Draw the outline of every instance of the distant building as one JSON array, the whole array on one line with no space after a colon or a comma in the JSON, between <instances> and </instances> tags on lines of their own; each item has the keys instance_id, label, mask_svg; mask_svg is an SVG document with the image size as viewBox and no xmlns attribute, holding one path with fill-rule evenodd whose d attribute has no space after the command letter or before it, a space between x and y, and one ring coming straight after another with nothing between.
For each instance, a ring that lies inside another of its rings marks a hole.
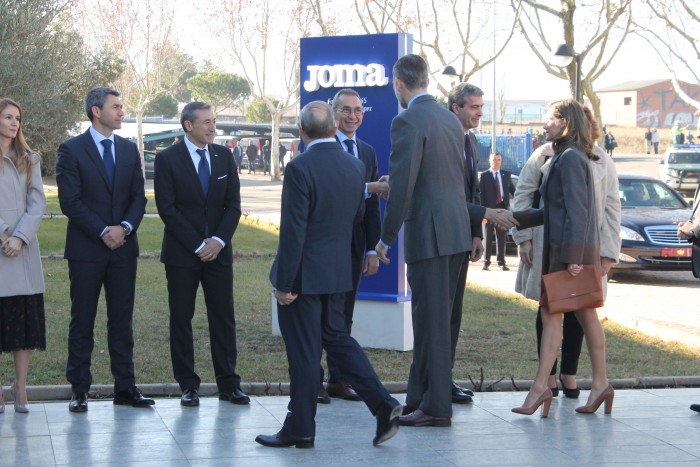
<instances>
[{"instance_id":1,"label":"distant building","mask_svg":"<svg viewBox=\"0 0 700 467\"><path fill-rule=\"evenodd\" d=\"M505 112L502 116L500 102L496 100L496 122L506 124L541 124L544 120L547 113L548 106L548 102L544 100L505 100ZM483 114L482 121L491 121L491 100L484 100Z\"/></svg>"},{"instance_id":2,"label":"distant building","mask_svg":"<svg viewBox=\"0 0 700 467\"><path fill-rule=\"evenodd\" d=\"M595 91L600 99L601 113L601 124L608 125L628 126L644 128L650 127L663 128L670 128L677 121L683 126L697 124L697 119L694 115L695 109L684 102L678 95L674 89L670 79L631 81ZM685 93L695 99L700 99L700 85L680 82L681 87Z\"/></svg>"}]
</instances>

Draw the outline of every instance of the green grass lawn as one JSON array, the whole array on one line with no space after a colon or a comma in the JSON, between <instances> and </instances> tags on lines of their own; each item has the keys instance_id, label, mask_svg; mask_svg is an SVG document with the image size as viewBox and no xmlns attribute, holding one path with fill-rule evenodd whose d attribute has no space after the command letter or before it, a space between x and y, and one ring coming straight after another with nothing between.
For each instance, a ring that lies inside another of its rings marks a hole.
<instances>
[{"instance_id":1,"label":"green grass lawn","mask_svg":"<svg viewBox=\"0 0 700 467\"><path fill-rule=\"evenodd\" d=\"M465 295L464 314L454 373L456 380L479 379L482 371L485 380L533 379L537 364L534 323L536 304L518 295L470 285ZM238 346L238 371L245 382L273 382L288 381L286 356L282 339L271 335L271 287L267 276L277 247L277 226L259 224L254 221L242 221L233 239L234 250L238 252L234 265L234 285ZM162 224L159 218L145 218L139 229L139 238L143 257L139 260L134 324L135 342L135 362L138 384L173 382L169 351L167 294L164 268L157 258L162 237ZM666 343L605 321L604 326L607 338L609 377L616 378L671 375L675 376L700 375L700 350L675 343ZM34 352L29 377L29 385L67 384L64 376L67 351L67 334L70 315L69 285L67 262L56 257L43 260L46 288L47 352ZM204 382L214 382L205 309L201 292L193 321L197 370ZM406 381L413 353L381 350L366 350L380 378L385 381ZM101 302L95 327L95 345L92 364L94 384L112 384L106 338L105 302ZM56 218L43 221L40 232L42 255L62 254L66 220ZM11 355L4 355L0 360L0 382L9 386L14 376ZM584 378L590 377L591 369L584 349L578 374Z\"/></svg>"}]
</instances>

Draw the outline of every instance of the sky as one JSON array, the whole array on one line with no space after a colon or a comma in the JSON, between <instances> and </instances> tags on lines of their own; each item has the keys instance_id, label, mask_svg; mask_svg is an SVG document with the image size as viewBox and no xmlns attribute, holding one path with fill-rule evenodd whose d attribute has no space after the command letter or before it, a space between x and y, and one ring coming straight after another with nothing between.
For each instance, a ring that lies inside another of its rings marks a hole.
<instances>
[{"instance_id":1,"label":"sky","mask_svg":"<svg viewBox=\"0 0 700 467\"><path fill-rule=\"evenodd\" d=\"M501 56L496 61L495 89L497 93L504 88L506 100L553 100L570 96L568 81L548 74L525 40L516 33ZM669 79L670 75L661 61L646 42L631 33L608 68L596 81L595 88L599 89L629 81L659 79ZM184 7L177 9L175 25L187 24L186 28L198 27L199 31L194 34L188 34L181 44L184 50L189 53L199 62L207 58L221 65L227 71L241 74L223 54L222 48L207 28L191 21L192 15L201 14L193 11L197 6ZM489 65L473 76L469 82L482 88L485 93L485 100L490 100L494 94L494 73L493 66ZM588 68L585 59L582 67L584 71Z\"/></svg>"}]
</instances>

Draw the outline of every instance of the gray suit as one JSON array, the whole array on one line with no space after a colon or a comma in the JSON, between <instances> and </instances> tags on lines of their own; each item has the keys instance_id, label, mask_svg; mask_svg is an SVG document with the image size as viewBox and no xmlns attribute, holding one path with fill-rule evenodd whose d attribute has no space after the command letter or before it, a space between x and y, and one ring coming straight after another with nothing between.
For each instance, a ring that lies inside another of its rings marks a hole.
<instances>
[{"instance_id":1,"label":"gray suit","mask_svg":"<svg viewBox=\"0 0 700 467\"><path fill-rule=\"evenodd\" d=\"M398 237L401 226L405 221L405 260L408 266L407 275L412 291L412 312L414 335L414 357L409 376L406 404L420 409L426 414L437 417L451 417L451 364L450 311L457 284L460 267L465 253L471 250L471 235L470 218L465 198L464 133L456 117L438 104L432 96L424 95L416 98L406 110L393 119L391 129L391 151L389 163L390 193L386 207L381 239L386 245L392 245Z\"/></svg>"}]
</instances>

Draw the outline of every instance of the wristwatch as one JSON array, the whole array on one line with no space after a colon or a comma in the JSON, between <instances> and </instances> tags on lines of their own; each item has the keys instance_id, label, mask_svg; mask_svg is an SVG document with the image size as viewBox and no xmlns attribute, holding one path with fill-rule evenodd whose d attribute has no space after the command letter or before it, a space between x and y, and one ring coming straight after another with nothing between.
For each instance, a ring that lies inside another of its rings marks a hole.
<instances>
[{"instance_id":1,"label":"wristwatch","mask_svg":"<svg viewBox=\"0 0 700 467\"><path fill-rule=\"evenodd\" d=\"M132 228L130 226L127 222L121 222L120 224L124 230L124 235L127 236L132 232Z\"/></svg>"}]
</instances>

